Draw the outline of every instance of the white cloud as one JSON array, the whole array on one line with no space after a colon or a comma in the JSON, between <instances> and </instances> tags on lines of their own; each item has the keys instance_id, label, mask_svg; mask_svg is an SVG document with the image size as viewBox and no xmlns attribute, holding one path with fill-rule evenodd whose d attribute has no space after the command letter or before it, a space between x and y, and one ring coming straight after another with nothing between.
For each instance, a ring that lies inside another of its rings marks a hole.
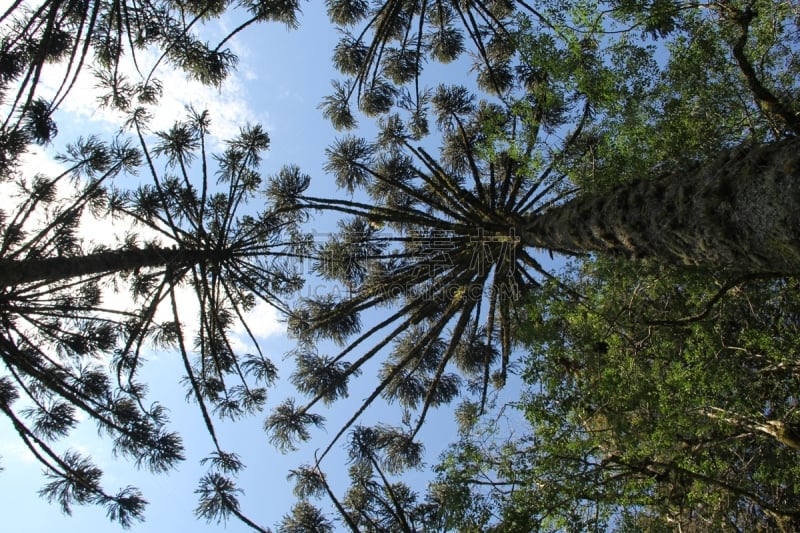
<instances>
[{"instance_id":1,"label":"white cloud","mask_svg":"<svg viewBox=\"0 0 800 533\"><path fill-rule=\"evenodd\" d=\"M260 300L254 308L245 315L245 318L252 334L258 338L266 338L277 334L281 334L285 333L285 325L279 318L278 313L274 307ZM233 331L238 335L245 335L246 333L243 326L239 325Z\"/></svg>"},{"instance_id":2,"label":"white cloud","mask_svg":"<svg viewBox=\"0 0 800 533\"><path fill-rule=\"evenodd\" d=\"M157 76L162 83L164 91L157 105L151 109L150 130L157 131L167 129L176 121L184 118L186 114L186 107L190 105L199 110L207 109L210 113L212 122L211 133L220 140L231 138L238 132L240 126L248 122L268 122L268 117L258 115L249 105L240 75L233 72L219 88L207 86L189 78L183 73L171 68L160 67ZM61 106L61 111L72 114L75 120L88 120L103 123L115 129L121 127L125 119L122 113L98 106L98 98L102 93L95 85L95 79L88 73L82 73L78 85Z\"/></svg>"},{"instance_id":3,"label":"white cloud","mask_svg":"<svg viewBox=\"0 0 800 533\"><path fill-rule=\"evenodd\" d=\"M255 77L255 71L243 61L229 75L219 88L204 85L163 61L158 64L154 75L163 85L163 94L158 104L150 109L152 118L148 126L153 131L167 129L177 120L185 118L187 105L199 110L207 109L212 117L211 133L219 142L235 136L244 124L257 122L269 129L269 115L264 112L256 112L250 105L244 82ZM59 106L59 124L74 122L80 124L88 121L94 123L94 129L119 130L125 122L124 113L100 106L98 99L105 91L98 88L98 80L89 69L84 67L70 93ZM120 72L132 83L139 81L156 65L159 55L157 49L137 50L135 65L129 56L125 56L121 64ZM44 69L37 93L44 95L53 95L63 82L64 72L61 65L50 65ZM228 45L237 52L241 59L249 56L249 51L234 38Z\"/></svg>"},{"instance_id":4,"label":"white cloud","mask_svg":"<svg viewBox=\"0 0 800 533\"><path fill-rule=\"evenodd\" d=\"M27 152L20 158L20 169L23 176L32 176L38 173L47 176L56 176L64 172L65 167L49 156L41 146L34 145L30 145Z\"/></svg>"}]
</instances>

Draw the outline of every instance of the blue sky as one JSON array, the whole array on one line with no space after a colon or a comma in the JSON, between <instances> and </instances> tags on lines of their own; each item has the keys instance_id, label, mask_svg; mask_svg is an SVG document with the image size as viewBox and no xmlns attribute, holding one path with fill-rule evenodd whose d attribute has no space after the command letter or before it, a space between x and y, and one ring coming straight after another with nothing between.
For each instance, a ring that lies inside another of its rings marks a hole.
<instances>
[{"instance_id":1,"label":"blue sky","mask_svg":"<svg viewBox=\"0 0 800 533\"><path fill-rule=\"evenodd\" d=\"M330 65L330 54L339 37L326 18L322 2L304 3L300 29L291 31L278 24L252 26L232 43L241 60L239 68L220 90L199 87L165 71L161 76L165 83L164 101L154 120L154 129L166 127L181 115L184 103L210 109L213 131L219 139L230 138L243 122L260 122L268 129L272 144L262 168L265 175L275 172L284 164L295 163L312 176L313 193L320 196L336 194L332 178L323 174L324 150L338 133L323 119L317 105L330 90L330 80L338 77ZM219 531L222 526L195 521L192 512L197 502L193 491L205 469L197 463L212 450L197 410L184 402L184 391L178 382L183 373L177 354L159 353L145 366L151 401L158 400L170 408L173 427L183 435L188 459L174 473L156 476L136 471L127 461L110 456L110 442L97 439L94 426L83 424L64 444L92 455L105 472L104 485L111 493L128 484L140 487L149 503L145 522L133 527L138 532L185 531ZM246 491L241 500L243 512L262 526L274 527L294 501L286 476L288 469L312 461L314 448L325 447L341 423L372 390L377 365L371 365L351 389L351 400L337 403L331 412L321 412L328 418L325 430L315 432L311 443L297 453L282 455L269 444L261 427L265 415L219 426L223 447L240 454L248 468L239 476L239 486ZM24 450L7 422L0 422L0 452L5 470L0 475L0 513L5 531L44 532L115 531L121 528L108 522L101 507L75 507L71 519L35 495L44 482L40 467ZM56 153L76 137L90 132L111 135L119 129L119 119L97 109L91 92L92 78L84 73L81 84L65 102L58 120L60 132L51 148ZM440 450L456 436L451 415L447 409L435 413L421 434L428 453L428 462L434 462ZM263 351L280 365L282 355L292 347L272 313L265 313L255 321L267 335L261 337ZM327 458L325 469L336 492L341 495L346 487L344 458L339 450ZM369 410L364 422L400 423L400 408L391 406ZM287 381L291 368L282 371L280 384L270 391L268 409L293 393ZM437 81L458 82L466 74L464 64L439 69ZM329 216L311 221L309 229L323 235L334 227ZM108 225L89 226L87 238L101 240L110 237ZM210 39L237 25L232 18L224 18L221 29L209 26ZM236 520L228 522L226 532L250 531ZM424 492L425 472L412 475L418 491ZM41 167L44 155L36 155L31 164ZM305 290L331 289L311 284Z\"/></svg>"}]
</instances>

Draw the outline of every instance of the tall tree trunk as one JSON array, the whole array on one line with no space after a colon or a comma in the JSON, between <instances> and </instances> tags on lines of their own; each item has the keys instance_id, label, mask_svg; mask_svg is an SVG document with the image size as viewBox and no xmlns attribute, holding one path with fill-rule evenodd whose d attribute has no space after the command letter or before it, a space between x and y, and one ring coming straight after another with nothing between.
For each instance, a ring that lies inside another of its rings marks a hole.
<instances>
[{"instance_id":1,"label":"tall tree trunk","mask_svg":"<svg viewBox=\"0 0 800 533\"><path fill-rule=\"evenodd\" d=\"M652 258L669 264L728 268L740 271L794 273L800 272L800 138L793 138L748 150L737 149L723 154L712 162L691 170L672 172L656 179L643 179L617 186L606 193L582 195L571 201L531 217L523 227L522 236L524 243L531 246L580 252L595 252L639 258Z\"/></svg>"},{"instance_id":2,"label":"tall tree trunk","mask_svg":"<svg viewBox=\"0 0 800 533\"><path fill-rule=\"evenodd\" d=\"M149 247L142 249L125 249L99 252L81 256L61 257L53 257L40 259L14 260L0 260L0 287L4 287L39 281L55 282L66 279L90 275L134 270L148 267L174 265L190 265L211 259L217 254L207 250L188 250L176 248Z\"/></svg>"}]
</instances>

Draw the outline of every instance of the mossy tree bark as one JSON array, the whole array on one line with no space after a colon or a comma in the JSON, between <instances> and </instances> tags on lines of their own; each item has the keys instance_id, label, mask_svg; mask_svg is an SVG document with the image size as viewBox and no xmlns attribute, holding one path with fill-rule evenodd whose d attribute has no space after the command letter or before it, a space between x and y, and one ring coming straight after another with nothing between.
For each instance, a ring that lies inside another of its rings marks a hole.
<instances>
[{"instance_id":1,"label":"mossy tree bark","mask_svg":"<svg viewBox=\"0 0 800 533\"><path fill-rule=\"evenodd\" d=\"M800 138L793 138L748 150L735 149L702 166L669 173L656 179L644 179L620 185L603 194L587 194L531 217L523 228L523 244L542 248L601 253L659 260L669 264L721 268L750 272L797 273L800 269Z\"/></svg>"}]
</instances>

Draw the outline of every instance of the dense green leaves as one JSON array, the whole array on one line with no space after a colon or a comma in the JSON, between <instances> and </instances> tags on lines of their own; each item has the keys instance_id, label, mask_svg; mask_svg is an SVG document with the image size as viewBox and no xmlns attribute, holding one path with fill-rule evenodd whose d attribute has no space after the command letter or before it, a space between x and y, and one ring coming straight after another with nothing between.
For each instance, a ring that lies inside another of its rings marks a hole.
<instances>
[{"instance_id":1,"label":"dense green leaves","mask_svg":"<svg viewBox=\"0 0 800 533\"><path fill-rule=\"evenodd\" d=\"M548 530L610 528L621 531L635 523L664 528L674 525L752 530L760 528L794 529L797 513L796 452L796 372L787 369L794 366L796 282L752 279L710 280L707 276L600 260L575 272L573 296L562 293L558 299L530 304L530 322L524 334L530 353L524 378L528 385L517 406L531 426L522 437L485 441L495 428L491 424L465 438L451 450L441 468L443 483L479 493L478 503L488 499L498 518L497 528ZM479 481L484 476L493 480L485 485Z\"/></svg>"}]
</instances>

